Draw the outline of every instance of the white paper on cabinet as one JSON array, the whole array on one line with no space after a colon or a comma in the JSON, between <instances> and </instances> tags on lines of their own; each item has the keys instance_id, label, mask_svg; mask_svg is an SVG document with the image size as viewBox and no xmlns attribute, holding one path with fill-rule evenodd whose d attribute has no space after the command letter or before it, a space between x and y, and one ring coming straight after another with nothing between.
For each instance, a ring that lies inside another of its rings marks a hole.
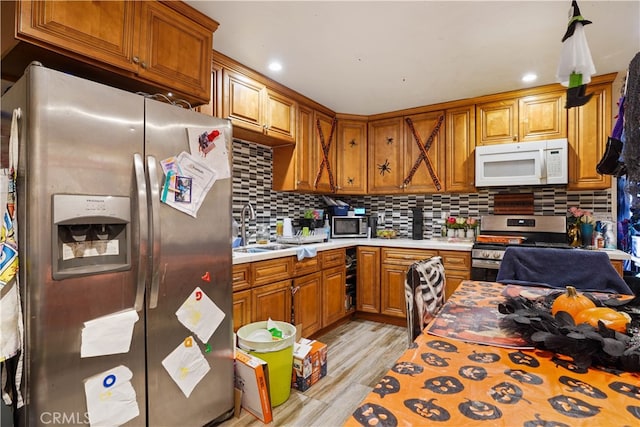
<instances>
[{"instance_id":1,"label":"white paper on cabinet","mask_svg":"<svg viewBox=\"0 0 640 427\"><path fill-rule=\"evenodd\" d=\"M198 286L176 312L179 321L199 338L203 343L207 343L210 338L221 323L225 316L225 314Z\"/></svg>"},{"instance_id":2,"label":"white paper on cabinet","mask_svg":"<svg viewBox=\"0 0 640 427\"><path fill-rule=\"evenodd\" d=\"M99 356L129 352L135 323L140 319L137 313L134 309L129 309L107 315L85 322L82 331L81 358Z\"/></svg>"},{"instance_id":3,"label":"white paper on cabinet","mask_svg":"<svg viewBox=\"0 0 640 427\"><path fill-rule=\"evenodd\" d=\"M119 426L138 416L139 412L135 391L130 381L133 375L130 369L122 365L84 380L85 393L90 426Z\"/></svg>"},{"instance_id":4,"label":"white paper on cabinet","mask_svg":"<svg viewBox=\"0 0 640 427\"><path fill-rule=\"evenodd\" d=\"M187 398L188 398L195 387L201 381L211 368L193 338L189 336L172 352L162 361L162 364L170 376L176 383Z\"/></svg>"}]
</instances>

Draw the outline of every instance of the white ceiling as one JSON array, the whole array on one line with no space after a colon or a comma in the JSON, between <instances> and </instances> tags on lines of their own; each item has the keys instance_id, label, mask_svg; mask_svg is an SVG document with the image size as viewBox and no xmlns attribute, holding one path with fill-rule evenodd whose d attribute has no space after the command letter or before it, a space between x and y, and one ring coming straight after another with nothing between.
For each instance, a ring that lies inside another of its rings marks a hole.
<instances>
[{"instance_id":1,"label":"white ceiling","mask_svg":"<svg viewBox=\"0 0 640 427\"><path fill-rule=\"evenodd\" d=\"M219 22L221 27L214 33L214 49L314 100L337 112L368 115L556 82L555 74L561 48L561 40L567 28L570 0L549 1L193 1L185 2ZM593 23L584 28L598 75L626 70L631 60L640 49L640 1L579 1L581 14ZM535 83L525 84L519 81L525 72L534 72L540 77ZM277 73L268 70L267 65L273 59L283 63L284 69Z\"/></svg>"}]
</instances>

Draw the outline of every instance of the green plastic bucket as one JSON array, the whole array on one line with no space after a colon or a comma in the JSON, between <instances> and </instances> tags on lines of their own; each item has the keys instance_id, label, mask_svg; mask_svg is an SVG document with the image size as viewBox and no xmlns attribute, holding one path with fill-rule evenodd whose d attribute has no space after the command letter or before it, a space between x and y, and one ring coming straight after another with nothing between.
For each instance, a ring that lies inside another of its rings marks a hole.
<instances>
[{"instance_id":1,"label":"green plastic bucket","mask_svg":"<svg viewBox=\"0 0 640 427\"><path fill-rule=\"evenodd\" d=\"M263 360L267 363L269 372L269 387L271 399L271 405L274 407L283 403L289 398L291 390L291 381L293 365L293 346L295 341L296 331L296 327L286 322L274 321L278 328L282 331L283 337L281 340L267 342L253 341L248 339L252 332L259 329L266 329L267 321L251 323L242 327L237 331L238 343L238 347Z\"/></svg>"}]
</instances>

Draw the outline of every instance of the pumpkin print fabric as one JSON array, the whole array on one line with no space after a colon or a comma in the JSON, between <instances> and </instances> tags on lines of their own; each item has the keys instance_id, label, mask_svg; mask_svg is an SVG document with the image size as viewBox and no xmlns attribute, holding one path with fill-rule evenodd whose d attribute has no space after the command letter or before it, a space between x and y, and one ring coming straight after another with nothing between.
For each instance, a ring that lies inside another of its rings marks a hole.
<instances>
[{"instance_id":1,"label":"pumpkin print fabric","mask_svg":"<svg viewBox=\"0 0 640 427\"><path fill-rule=\"evenodd\" d=\"M450 426L553 426L640 425L640 374L591 368L585 369L577 368L568 357L536 349L518 349L477 344L451 338L423 333L415 340L415 344L404 353L371 393L363 400L346 422L344 426L369 426L373 425L422 426L427 425ZM483 290L477 294L487 302L495 299L505 286L484 282L463 282L459 288L465 299L472 298L474 290ZM456 302L458 291L450 298Z\"/></svg>"}]
</instances>

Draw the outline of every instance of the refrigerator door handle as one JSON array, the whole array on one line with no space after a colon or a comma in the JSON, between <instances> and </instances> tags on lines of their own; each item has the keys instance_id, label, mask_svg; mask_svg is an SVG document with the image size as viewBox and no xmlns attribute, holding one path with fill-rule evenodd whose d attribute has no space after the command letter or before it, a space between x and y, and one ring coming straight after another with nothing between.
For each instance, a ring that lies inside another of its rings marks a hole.
<instances>
[{"instance_id":1,"label":"refrigerator door handle","mask_svg":"<svg viewBox=\"0 0 640 427\"><path fill-rule=\"evenodd\" d=\"M145 175L143 157L136 152L133 159L137 193L137 204L139 227L139 253L137 279L134 307L136 311L140 312L144 306L144 302L145 286L147 270L148 238L148 221L147 198L147 189Z\"/></svg>"},{"instance_id":2,"label":"refrigerator door handle","mask_svg":"<svg viewBox=\"0 0 640 427\"><path fill-rule=\"evenodd\" d=\"M152 231L151 238L151 285L149 299L149 308L152 309L156 308L158 303L160 275L159 276L160 248L161 241L160 234L160 187L158 178L157 161L155 157L151 156L147 156L147 170L150 189L149 193L150 197L151 216L150 214Z\"/></svg>"}]
</instances>

